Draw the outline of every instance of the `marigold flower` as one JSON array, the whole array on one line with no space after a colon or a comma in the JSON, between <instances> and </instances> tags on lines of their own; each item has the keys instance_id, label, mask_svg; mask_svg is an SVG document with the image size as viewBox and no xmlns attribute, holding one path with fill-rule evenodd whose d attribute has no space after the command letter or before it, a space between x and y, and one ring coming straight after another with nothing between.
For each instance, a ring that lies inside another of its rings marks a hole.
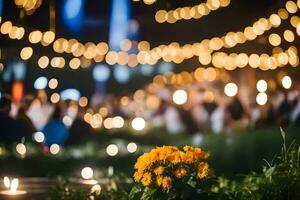
<instances>
[{"instance_id":1,"label":"marigold flower","mask_svg":"<svg viewBox=\"0 0 300 200\"><path fill-rule=\"evenodd\" d=\"M198 168L197 176L202 179L203 178L207 176L208 176L208 167L209 169L208 163L204 162L200 162L202 163L199 163Z\"/></svg>"},{"instance_id":2,"label":"marigold flower","mask_svg":"<svg viewBox=\"0 0 300 200\"><path fill-rule=\"evenodd\" d=\"M172 179L169 177L164 177L162 183L162 188L165 190L169 190L172 186Z\"/></svg>"},{"instance_id":3,"label":"marigold flower","mask_svg":"<svg viewBox=\"0 0 300 200\"><path fill-rule=\"evenodd\" d=\"M156 180L156 184L159 186L161 186L163 182L163 177L161 176L157 176Z\"/></svg>"},{"instance_id":4,"label":"marigold flower","mask_svg":"<svg viewBox=\"0 0 300 200\"><path fill-rule=\"evenodd\" d=\"M144 175L138 172L135 172L134 175L134 181L135 179L136 183L137 181L138 183L143 176Z\"/></svg>"},{"instance_id":5,"label":"marigold flower","mask_svg":"<svg viewBox=\"0 0 300 200\"><path fill-rule=\"evenodd\" d=\"M185 168L181 168L175 171L175 175L177 178L181 178L186 175L187 172Z\"/></svg>"},{"instance_id":6,"label":"marigold flower","mask_svg":"<svg viewBox=\"0 0 300 200\"><path fill-rule=\"evenodd\" d=\"M157 175L162 175L164 171L164 167L160 166L154 169L154 174Z\"/></svg>"},{"instance_id":7,"label":"marigold flower","mask_svg":"<svg viewBox=\"0 0 300 200\"><path fill-rule=\"evenodd\" d=\"M151 174L149 173L145 173L143 176L142 181L141 179L141 183L144 185L142 186L146 186L145 187L150 185L151 183Z\"/></svg>"}]
</instances>

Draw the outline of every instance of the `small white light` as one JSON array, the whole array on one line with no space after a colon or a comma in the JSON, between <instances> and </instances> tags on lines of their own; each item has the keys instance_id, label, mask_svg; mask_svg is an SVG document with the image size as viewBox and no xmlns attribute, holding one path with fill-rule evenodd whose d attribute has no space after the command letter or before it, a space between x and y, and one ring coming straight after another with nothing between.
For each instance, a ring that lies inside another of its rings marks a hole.
<instances>
[{"instance_id":1,"label":"small white light","mask_svg":"<svg viewBox=\"0 0 300 200\"><path fill-rule=\"evenodd\" d=\"M34 140L35 141L39 143L43 143L45 139L45 137L43 133L41 132L36 132L36 134L35 132L33 136Z\"/></svg>"},{"instance_id":2,"label":"small white light","mask_svg":"<svg viewBox=\"0 0 300 200\"><path fill-rule=\"evenodd\" d=\"M70 127L72 125L73 121L71 117L67 115L65 116L64 116L62 120L65 125L65 126Z\"/></svg>"},{"instance_id":3,"label":"small white light","mask_svg":"<svg viewBox=\"0 0 300 200\"><path fill-rule=\"evenodd\" d=\"M117 117L113 117L112 120L112 126L115 128L122 128L124 125L124 119L120 116L115 116Z\"/></svg>"},{"instance_id":4,"label":"small white light","mask_svg":"<svg viewBox=\"0 0 300 200\"><path fill-rule=\"evenodd\" d=\"M127 145L127 149L129 153L133 153L137 151L137 145L133 142L132 142Z\"/></svg>"},{"instance_id":5,"label":"small white light","mask_svg":"<svg viewBox=\"0 0 300 200\"><path fill-rule=\"evenodd\" d=\"M24 156L26 153L26 146L24 144L20 143L16 145L16 149L17 153L18 153L22 156Z\"/></svg>"},{"instance_id":6,"label":"small white light","mask_svg":"<svg viewBox=\"0 0 300 200\"><path fill-rule=\"evenodd\" d=\"M226 84L226 85L224 89L224 92L227 96L232 97L236 95L238 91L238 88L236 84L234 83L230 83Z\"/></svg>"},{"instance_id":7,"label":"small white light","mask_svg":"<svg viewBox=\"0 0 300 200\"><path fill-rule=\"evenodd\" d=\"M173 102L176 104L181 105L185 103L186 103L187 99L187 94L185 90L176 90L173 94Z\"/></svg>"},{"instance_id":8,"label":"small white light","mask_svg":"<svg viewBox=\"0 0 300 200\"><path fill-rule=\"evenodd\" d=\"M88 180L88 179L92 179L94 174L93 169L89 167L85 167L81 170L81 174L82 178Z\"/></svg>"},{"instance_id":9,"label":"small white light","mask_svg":"<svg viewBox=\"0 0 300 200\"><path fill-rule=\"evenodd\" d=\"M50 153L54 155L58 154L60 150L60 146L57 144L52 144L50 147Z\"/></svg>"},{"instance_id":10,"label":"small white light","mask_svg":"<svg viewBox=\"0 0 300 200\"><path fill-rule=\"evenodd\" d=\"M282 86L286 89L287 89L291 88L292 84L292 79L288 76L284 76L282 80Z\"/></svg>"},{"instance_id":11,"label":"small white light","mask_svg":"<svg viewBox=\"0 0 300 200\"><path fill-rule=\"evenodd\" d=\"M144 119L140 117L137 117L133 119L131 124L133 128L134 129L138 131L139 131L144 129L146 125L146 123Z\"/></svg>"},{"instance_id":12,"label":"small white light","mask_svg":"<svg viewBox=\"0 0 300 200\"><path fill-rule=\"evenodd\" d=\"M259 92L265 92L267 90L268 86L266 81L264 80L259 80L257 83L256 87Z\"/></svg>"},{"instance_id":13,"label":"small white light","mask_svg":"<svg viewBox=\"0 0 300 200\"><path fill-rule=\"evenodd\" d=\"M256 98L256 102L260 105L265 105L268 99L268 97L266 93L259 93Z\"/></svg>"},{"instance_id":14,"label":"small white light","mask_svg":"<svg viewBox=\"0 0 300 200\"><path fill-rule=\"evenodd\" d=\"M118 146L114 144L111 144L107 146L106 151L109 156L113 156L117 155L119 150L118 151Z\"/></svg>"}]
</instances>

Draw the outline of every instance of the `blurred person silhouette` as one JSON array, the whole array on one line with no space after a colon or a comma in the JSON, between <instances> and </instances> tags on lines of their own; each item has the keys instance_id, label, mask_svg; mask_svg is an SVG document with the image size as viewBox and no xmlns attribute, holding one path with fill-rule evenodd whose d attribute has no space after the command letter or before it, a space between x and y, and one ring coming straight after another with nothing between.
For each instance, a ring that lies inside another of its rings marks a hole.
<instances>
[{"instance_id":1,"label":"blurred person silhouette","mask_svg":"<svg viewBox=\"0 0 300 200\"><path fill-rule=\"evenodd\" d=\"M67 144L73 145L82 143L83 139L91 135L92 131L90 124L87 123L84 119L85 109L80 107L78 111L77 117L76 117L71 126L69 132L70 130L70 136L68 139Z\"/></svg>"},{"instance_id":2,"label":"blurred person silhouette","mask_svg":"<svg viewBox=\"0 0 300 200\"><path fill-rule=\"evenodd\" d=\"M42 130L49 120L53 112L53 105L49 104L45 91L39 91L37 94L36 98L33 100L27 112L28 117L32 120L32 122L37 130Z\"/></svg>"},{"instance_id":3,"label":"blurred person silhouette","mask_svg":"<svg viewBox=\"0 0 300 200\"><path fill-rule=\"evenodd\" d=\"M23 102L20 106L18 112L16 120L19 125L21 130L20 131L21 136L27 138L25 139L30 139L33 133L37 131L36 130L30 118L28 117L27 112L29 107L27 103L25 102Z\"/></svg>"},{"instance_id":4,"label":"blurred person silhouette","mask_svg":"<svg viewBox=\"0 0 300 200\"><path fill-rule=\"evenodd\" d=\"M7 147L17 140L21 139L20 133L20 129L18 124L17 121L10 117L11 107L12 101L10 96L6 94L4 94L0 100L0 143L4 143L6 147Z\"/></svg>"},{"instance_id":5,"label":"blurred person silhouette","mask_svg":"<svg viewBox=\"0 0 300 200\"><path fill-rule=\"evenodd\" d=\"M59 104L56 104L54 110L53 114L48 123L47 123L42 131L44 133L45 137L45 143L47 146L51 146L53 144L64 145L69 135L67 127L66 127L62 121L62 110Z\"/></svg>"}]
</instances>

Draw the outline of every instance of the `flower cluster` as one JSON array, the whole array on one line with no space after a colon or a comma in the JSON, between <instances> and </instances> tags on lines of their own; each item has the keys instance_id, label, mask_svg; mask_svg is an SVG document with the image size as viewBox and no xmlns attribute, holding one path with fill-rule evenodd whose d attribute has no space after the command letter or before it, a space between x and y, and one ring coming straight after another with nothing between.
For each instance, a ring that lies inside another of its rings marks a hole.
<instances>
[{"instance_id":1,"label":"flower cluster","mask_svg":"<svg viewBox=\"0 0 300 200\"><path fill-rule=\"evenodd\" d=\"M191 146L185 146L182 150L176 147L172 146L164 146L155 148L139 157L135 165L136 172L134 174L134 180L140 183L146 187L151 185L160 187L164 190L168 190L177 182L179 182L194 176L197 179L202 179L208 176L209 168L208 163L204 161L208 158L208 153L199 148L189 147Z\"/></svg>"}]
</instances>

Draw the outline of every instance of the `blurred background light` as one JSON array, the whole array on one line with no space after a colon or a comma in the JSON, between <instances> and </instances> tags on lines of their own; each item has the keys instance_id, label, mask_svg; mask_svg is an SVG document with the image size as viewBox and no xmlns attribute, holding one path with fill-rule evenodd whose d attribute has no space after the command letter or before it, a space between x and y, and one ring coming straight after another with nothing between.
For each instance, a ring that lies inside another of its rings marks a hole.
<instances>
[{"instance_id":1,"label":"blurred background light","mask_svg":"<svg viewBox=\"0 0 300 200\"><path fill-rule=\"evenodd\" d=\"M178 105L182 105L182 104L186 103L188 97L186 91L184 90L176 90L173 94L172 99L173 97L173 102Z\"/></svg>"},{"instance_id":2,"label":"blurred background light","mask_svg":"<svg viewBox=\"0 0 300 200\"><path fill-rule=\"evenodd\" d=\"M93 70L92 74L95 81L99 82L103 82L108 80L110 76L110 71L109 67L105 65L99 64L100 65L96 65Z\"/></svg>"},{"instance_id":3,"label":"blurred background light","mask_svg":"<svg viewBox=\"0 0 300 200\"><path fill-rule=\"evenodd\" d=\"M43 133L41 132L35 132L33 135L34 142L35 141L39 143L43 143L45 139L45 137Z\"/></svg>"},{"instance_id":4,"label":"blurred background light","mask_svg":"<svg viewBox=\"0 0 300 200\"><path fill-rule=\"evenodd\" d=\"M137 117L133 119L131 124L133 129L138 130L136 131L140 131L144 129L146 125L146 123L144 119L140 117Z\"/></svg>"},{"instance_id":5,"label":"blurred background light","mask_svg":"<svg viewBox=\"0 0 300 200\"><path fill-rule=\"evenodd\" d=\"M34 88L37 90L42 90L46 88L48 84L48 80L47 78L42 76L42 77L37 78L35 82L34 83Z\"/></svg>"},{"instance_id":6,"label":"blurred background light","mask_svg":"<svg viewBox=\"0 0 300 200\"><path fill-rule=\"evenodd\" d=\"M238 91L238 88L236 84L234 83L229 83L225 85L224 92L227 96L232 97L236 95Z\"/></svg>"},{"instance_id":7,"label":"blurred background light","mask_svg":"<svg viewBox=\"0 0 300 200\"><path fill-rule=\"evenodd\" d=\"M122 65L118 65L114 67L114 72L113 70L115 80L120 83L125 83L129 81L130 75L129 68L126 66Z\"/></svg>"},{"instance_id":8,"label":"blurred background light","mask_svg":"<svg viewBox=\"0 0 300 200\"><path fill-rule=\"evenodd\" d=\"M82 178L88 180L88 179L92 179L94 174L93 169L89 167L85 167L81 170L81 174Z\"/></svg>"},{"instance_id":9,"label":"blurred background light","mask_svg":"<svg viewBox=\"0 0 300 200\"><path fill-rule=\"evenodd\" d=\"M131 9L131 0L112 0L110 25L109 36L109 41L110 49L114 50L115 51L119 51L120 49L120 44L122 40L127 39L128 39L129 28Z\"/></svg>"},{"instance_id":10,"label":"blurred background light","mask_svg":"<svg viewBox=\"0 0 300 200\"><path fill-rule=\"evenodd\" d=\"M292 79L288 76L284 76L282 80L282 86L286 89L287 89L291 88L292 84Z\"/></svg>"},{"instance_id":11,"label":"blurred background light","mask_svg":"<svg viewBox=\"0 0 300 200\"><path fill-rule=\"evenodd\" d=\"M106 151L109 156L116 156L117 155L119 150L117 145L113 144L111 144L107 146Z\"/></svg>"},{"instance_id":12,"label":"blurred background light","mask_svg":"<svg viewBox=\"0 0 300 200\"><path fill-rule=\"evenodd\" d=\"M257 83L256 87L259 92L265 92L266 91L268 86L266 81L264 80L259 80Z\"/></svg>"},{"instance_id":13,"label":"blurred background light","mask_svg":"<svg viewBox=\"0 0 300 200\"><path fill-rule=\"evenodd\" d=\"M50 153L54 155L57 155L60 151L60 146L57 144L52 144L50 147Z\"/></svg>"},{"instance_id":14,"label":"blurred background light","mask_svg":"<svg viewBox=\"0 0 300 200\"><path fill-rule=\"evenodd\" d=\"M76 89L71 88L63 90L60 94L61 99L64 100L68 100L68 99L70 100L79 101L80 97L81 96L79 91Z\"/></svg>"},{"instance_id":15,"label":"blurred background light","mask_svg":"<svg viewBox=\"0 0 300 200\"><path fill-rule=\"evenodd\" d=\"M135 153L137 151L137 147L136 143L132 142L128 144L127 147L127 151L130 153Z\"/></svg>"},{"instance_id":16,"label":"blurred background light","mask_svg":"<svg viewBox=\"0 0 300 200\"><path fill-rule=\"evenodd\" d=\"M256 98L256 102L260 105L261 105L261 106L266 104L268 99L268 98L267 94L263 92L264 93L259 93Z\"/></svg>"},{"instance_id":17,"label":"blurred background light","mask_svg":"<svg viewBox=\"0 0 300 200\"><path fill-rule=\"evenodd\" d=\"M67 27L73 31L74 32L80 32L83 26L84 8L84 4L85 0L64 0L63 5L63 13L62 18L63 16L63 21Z\"/></svg>"}]
</instances>

